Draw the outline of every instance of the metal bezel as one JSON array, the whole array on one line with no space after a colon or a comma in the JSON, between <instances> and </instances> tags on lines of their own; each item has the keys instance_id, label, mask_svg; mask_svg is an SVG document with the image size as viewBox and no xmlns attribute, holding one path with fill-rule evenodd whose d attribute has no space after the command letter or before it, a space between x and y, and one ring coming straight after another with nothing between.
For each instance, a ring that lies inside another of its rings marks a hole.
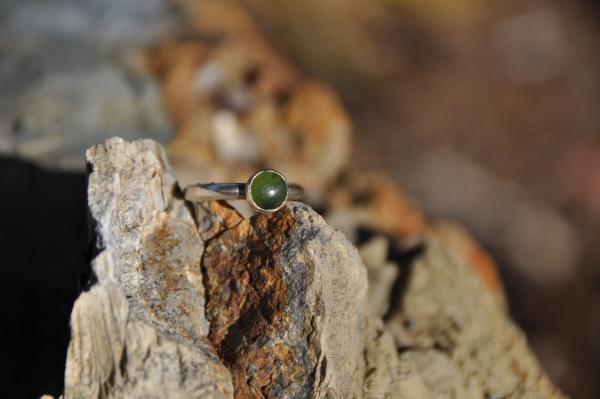
<instances>
[{"instance_id":1,"label":"metal bezel","mask_svg":"<svg viewBox=\"0 0 600 399\"><path fill-rule=\"evenodd\" d=\"M253 209L261 213L273 213L279 210L285 205L288 200L289 194L289 186L287 180L284 175L277 171L272 169L263 169L256 172L247 180L245 190L246 199ZM280 206L274 209L265 209L260 207L256 203L252 198L251 191L251 187L254 180L257 176L265 172L269 172L274 173L280 176L284 182L286 186L286 195L284 200Z\"/></svg>"}]
</instances>

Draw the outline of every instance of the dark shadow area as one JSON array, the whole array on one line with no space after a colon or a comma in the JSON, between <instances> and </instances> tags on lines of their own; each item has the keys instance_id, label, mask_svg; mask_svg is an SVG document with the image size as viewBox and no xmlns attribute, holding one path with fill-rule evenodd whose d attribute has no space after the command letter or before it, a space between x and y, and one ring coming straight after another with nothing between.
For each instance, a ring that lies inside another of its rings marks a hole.
<instances>
[{"instance_id":1,"label":"dark shadow area","mask_svg":"<svg viewBox=\"0 0 600 399\"><path fill-rule=\"evenodd\" d=\"M82 174L51 172L43 170L33 164L12 158L0 157L0 208L3 212L0 226L0 398L39 398L42 394L61 395L63 388L64 368L69 337L69 317L73 303L78 293L80 276L86 274L87 265L85 253L87 239L86 222L86 176Z\"/></svg>"}]
</instances>

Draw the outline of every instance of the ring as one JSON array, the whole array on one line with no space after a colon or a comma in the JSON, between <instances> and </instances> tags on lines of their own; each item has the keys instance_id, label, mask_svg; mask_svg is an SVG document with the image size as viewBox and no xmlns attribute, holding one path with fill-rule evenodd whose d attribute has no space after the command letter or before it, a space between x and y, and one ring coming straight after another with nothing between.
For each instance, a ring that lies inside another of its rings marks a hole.
<instances>
[{"instance_id":1,"label":"ring","mask_svg":"<svg viewBox=\"0 0 600 399\"><path fill-rule=\"evenodd\" d=\"M268 169L263 169L253 174L246 183L203 183L191 185L184 189L184 196L186 200L200 202L216 200L246 199L249 204L257 211L263 213L272 213L282 208L286 201L300 201L305 191L300 185L294 184L288 184L284 176L280 173L274 170Z\"/></svg>"}]
</instances>

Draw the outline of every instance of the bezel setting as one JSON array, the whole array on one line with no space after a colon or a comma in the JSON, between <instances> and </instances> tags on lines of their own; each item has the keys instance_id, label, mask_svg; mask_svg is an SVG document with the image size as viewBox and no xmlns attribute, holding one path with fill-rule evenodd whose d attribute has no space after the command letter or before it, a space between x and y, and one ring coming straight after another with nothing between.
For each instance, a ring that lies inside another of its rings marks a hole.
<instances>
[{"instance_id":1,"label":"bezel setting","mask_svg":"<svg viewBox=\"0 0 600 399\"><path fill-rule=\"evenodd\" d=\"M271 169L264 169L255 173L250 177L246 183L245 192L247 202L258 212L265 213L272 213L276 212L282 208L288 200L289 194L289 186L285 176L279 172L275 170ZM282 180L285 185L285 197L281 204L275 208L270 209L266 209L257 204L254 198L252 198L252 186L254 183L256 178L264 173L273 173L279 176Z\"/></svg>"}]
</instances>

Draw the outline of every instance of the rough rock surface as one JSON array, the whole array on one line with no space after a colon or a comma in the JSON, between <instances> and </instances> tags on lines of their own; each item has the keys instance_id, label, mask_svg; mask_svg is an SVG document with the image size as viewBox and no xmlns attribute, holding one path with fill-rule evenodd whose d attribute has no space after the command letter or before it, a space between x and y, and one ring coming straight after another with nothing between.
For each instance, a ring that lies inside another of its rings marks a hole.
<instances>
[{"instance_id":1,"label":"rough rock surface","mask_svg":"<svg viewBox=\"0 0 600 399\"><path fill-rule=\"evenodd\" d=\"M156 397L317 398L561 398L543 374L526 345L523 337L507 318L503 307L472 267L442 238L431 234L424 241L424 248L407 267L400 267L396 283L377 285L388 295L368 295L367 271L357 249L307 206L295 202L273 215L257 215L247 220L223 203L214 202L193 206L183 201L161 146L147 139L130 143L116 137L87 151L90 166L89 207L96 224L98 255L92 263L97 281L77 300L72 317L72 337L67 360L65 397L128 398ZM388 248L380 239L360 254L373 258L368 276L376 281L379 269L389 274L394 263L385 261Z\"/></svg>"},{"instance_id":2,"label":"rough rock surface","mask_svg":"<svg viewBox=\"0 0 600 399\"><path fill-rule=\"evenodd\" d=\"M90 213L96 223L98 255L92 263L98 282L77 300L72 313L72 339L68 351L65 394L66 398L91 397L157 397L186 398L206 395L228 397L233 393L229 374L205 339L209 327L204 315L204 291L199 267L203 246L193 219L183 202L173 197L174 181L169 173L162 149L154 141L144 140L129 144L121 139L110 139L105 145L95 146L88 151L87 158L91 168L88 191Z\"/></svg>"},{"instance_id":3,"label":"rough rock surface","mask_svg":"<svg viewBox=\"0 0 600 399\"><path fill-rule=\"evenodd\" d=\"M475 274L467 259L458 258L444 240L429 238L425 244L423 252L411 265L400 307L391 312L387 325L395 339L400 363L412 367L414 375L418 375L429 392L428 397L477 398L558 398L562 396L544 375L527 346L525 337L510 321L504 311L503 304L480 276Z\"/></svg>"}]
</instances>

